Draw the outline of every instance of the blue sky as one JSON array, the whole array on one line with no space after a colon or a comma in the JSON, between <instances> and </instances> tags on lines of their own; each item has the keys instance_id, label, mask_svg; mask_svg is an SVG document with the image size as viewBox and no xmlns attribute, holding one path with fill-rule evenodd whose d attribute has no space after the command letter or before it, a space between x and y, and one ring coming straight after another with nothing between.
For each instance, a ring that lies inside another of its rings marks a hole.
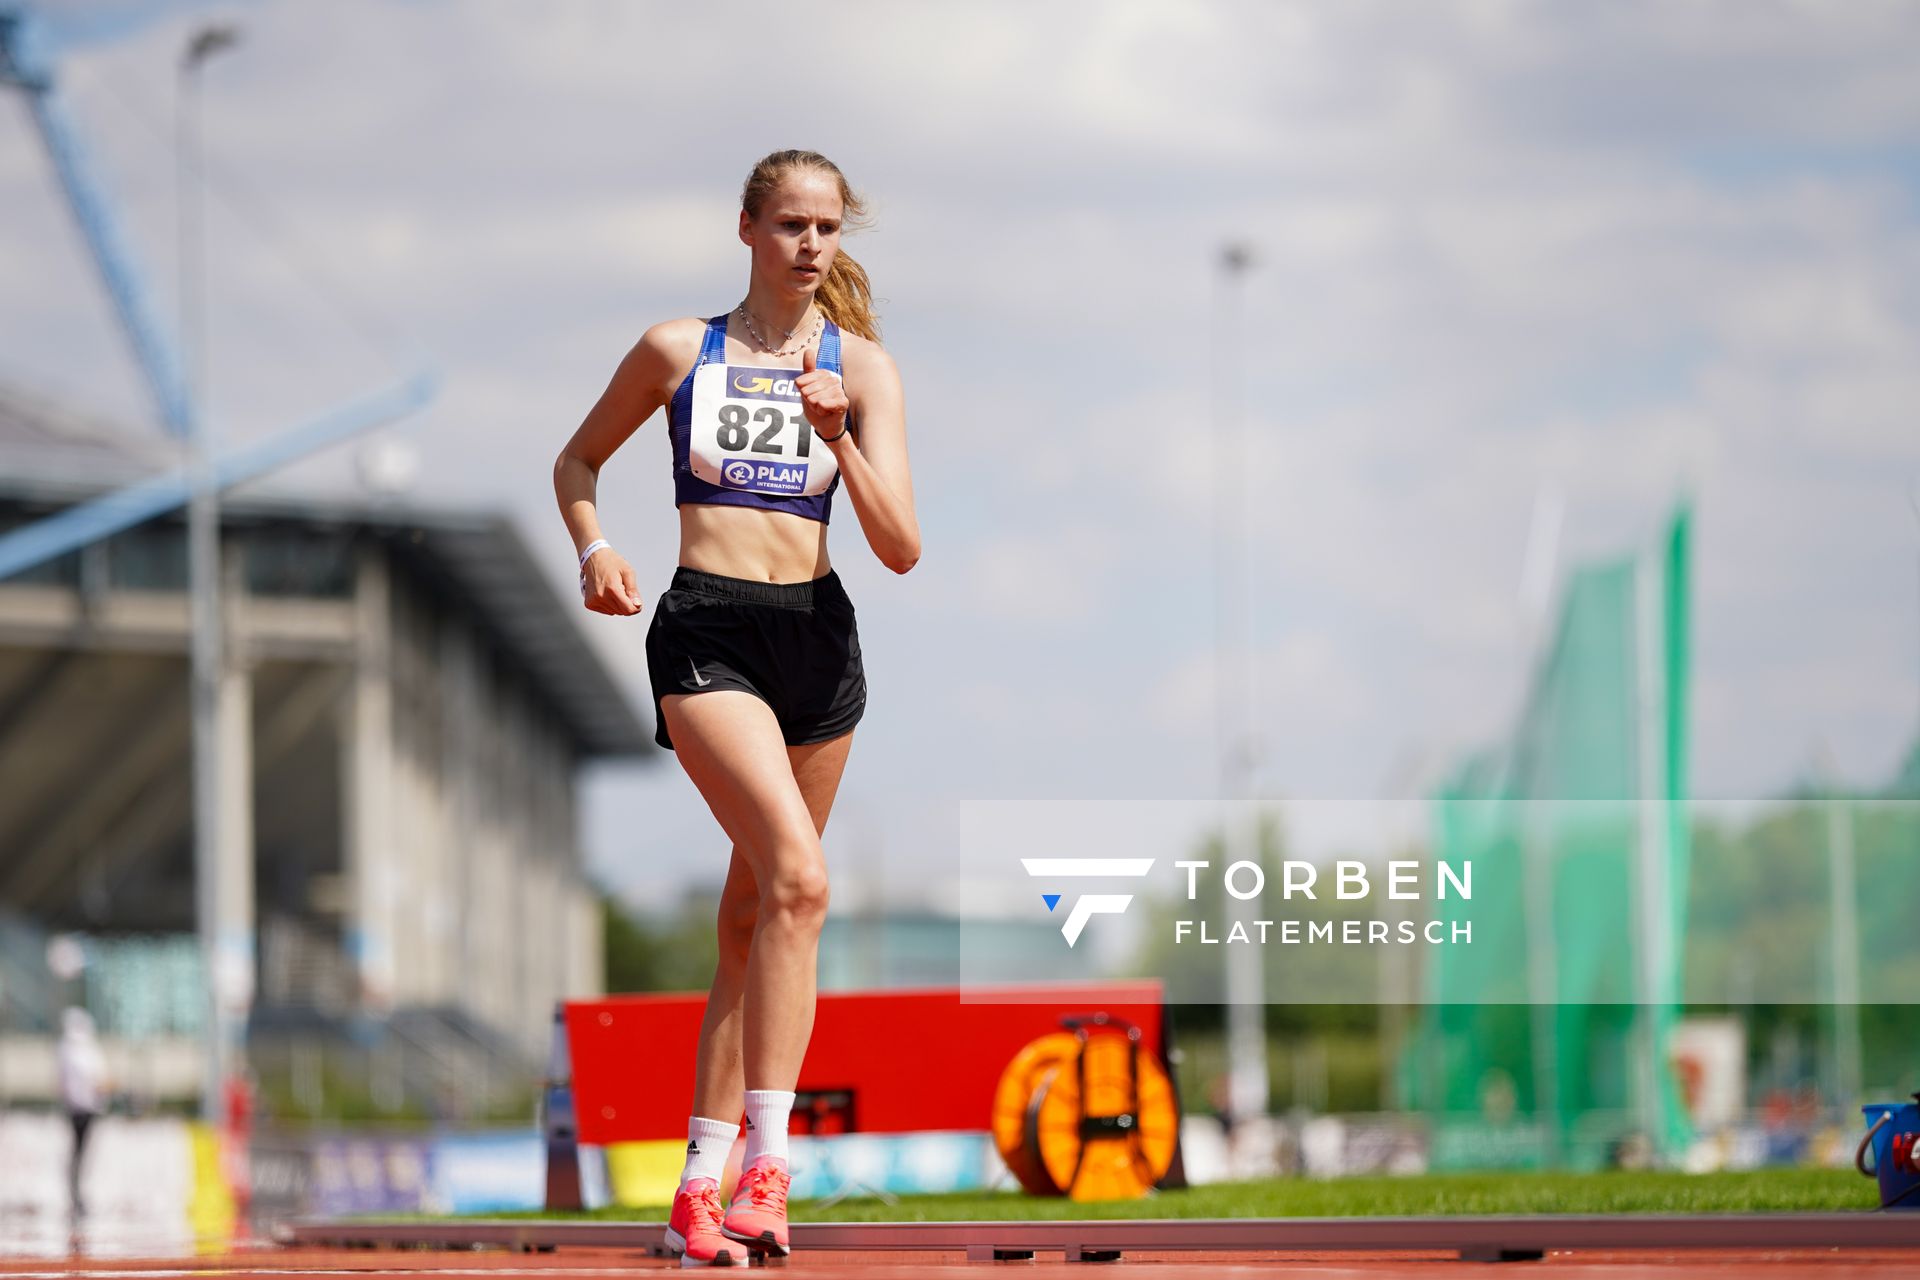
<instances>
[{"instance_id":1,"label":"blue sky","mask_svg":"<svg viewBox=\"0 0 1920 1280\"><path fill-rule=\"evenodd\" d=\"M215 169L270 209L273 228L212 203L210 403L231 439L259 435L427 358L444 374L442 397L397 434L419 452L421 499L508 509L569 594L573 561L548 483L551 459L646 324L730 307L746 286L732 215L743 173L764 151L800 144L832 154L873 201L876 225L847 246L871 270L905 386L926 557L903 579L874 562L843 502L832 553L858 604L873 693L827 844L843 905L866 893L939 899L969 815L1009 804L1145 802L1202 830L1214 800L1210 403L1220 342L1246 378L1249 445L1231 464L1251 496L1259 784L1307 853L1376 849L1419 830L1422 790L1455 757L1500 732L1521 697L1532 628L1519 591L1530 522L1543 494L1565 504L1557 568L1650 538L1679 494L1698 509L1695 784L1713 805L1743 806L1788 786L1826 743L1842 776L1864 785L1890 775L1920 724L1920 370L1919 9L1892 3L830 5L394 3L212 5L244 26L243 45L206 68L205 138ZM0 375L142 424L151 416L19 101L0 113ZM71 96L169 307L175 270L171 138L173 67L189 23L175 17L69 60ZM588 775L586 844L597 872L640 902L662 903L722 868L725 851L698 796L667 759ZM606 531L657 596L676 553L666 448L656 421L610 462L600 491ZM1229 236L1254 247L1243 328L1221 337L1210 264ZM644 702L643 621L581 615L582 627ZM350 450L306 464L282 483L351 488ZM365 337L306 280L317 272L393 336Z\"/></svg>"}]
</instances>

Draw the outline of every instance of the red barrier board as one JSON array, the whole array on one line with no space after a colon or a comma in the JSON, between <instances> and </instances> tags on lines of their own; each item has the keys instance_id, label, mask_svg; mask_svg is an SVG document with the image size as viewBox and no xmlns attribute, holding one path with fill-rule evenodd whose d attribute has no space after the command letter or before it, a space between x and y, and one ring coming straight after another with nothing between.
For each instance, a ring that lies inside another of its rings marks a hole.
<instances>
[{"instance_id":1,"label":"red barrier board","mask_svg":"<svg viewBox=\"0 0 1920 1280\"><path fill-rule=\"evenodd\" d=\"M1165 1060L1163 992L1159 981L1031 985L1005 989L1012 1003L982 1003L991 994L969 987L965 1004L958 989L821 993L815 1024L797 1087L803 1093L847 1095L846 1129L874 1133L987 1129L999 1075L1017 1051L1039 1035L1061 1029L1062 1016L1102 1012L1140 1027L1144 1045ZM616 996L564 1004L579 1140L590 1144L684 1138L691 1105L695 1048L707 997L697 994Z\"/></svg>"}]
</instances>

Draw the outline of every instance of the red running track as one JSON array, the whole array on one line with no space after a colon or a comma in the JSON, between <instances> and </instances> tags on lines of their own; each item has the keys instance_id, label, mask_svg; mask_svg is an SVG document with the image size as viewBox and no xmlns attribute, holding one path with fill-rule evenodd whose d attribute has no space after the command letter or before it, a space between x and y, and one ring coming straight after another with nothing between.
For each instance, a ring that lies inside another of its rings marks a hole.
<instances>
[{"instance_id":1,"label":"red running track","mask_svg":"<svg viewBox=\"0 0 1920 1280\"><path fill-rule=\"evenodd\" d=\"M810 1252L773 1267L729 1270L740 1277L793 1271L812 1277L848 1276L864 1280L985 1280L1007 1274L1085 1277L1110 1265L1119 1272L1114 1280L1171 1280L1203 1274L1210 1278L1292 1276L1329 1280L1359 1280L1364 1277L1429 1277L1433 1280L1675 1280L1698 1275L1746 1280L1883 1280L1920 1273L1920 1259L1910 1250L1693 1250L1675 1251L1555 1251L1535 1262L1469 1263L1441 1253L1206 1253L1202 1254L1128 1253L1121 1263L1069 1263L1049 1257L1018 1263L968 1262L960 1252L876 1253ZM680 1271L676 1261L627 1250L569 1249L552 1253L282 1249L263 1247L215 1255L141 1260L0 1258L0 1280L183 1280L187 1277L273 1277L277 1280L327 1280L348 1275L364 1280L446 1280L467 1276L490 1280L522 1275L537 1280L567 1280Z\"/></svg>"}]
</instances>

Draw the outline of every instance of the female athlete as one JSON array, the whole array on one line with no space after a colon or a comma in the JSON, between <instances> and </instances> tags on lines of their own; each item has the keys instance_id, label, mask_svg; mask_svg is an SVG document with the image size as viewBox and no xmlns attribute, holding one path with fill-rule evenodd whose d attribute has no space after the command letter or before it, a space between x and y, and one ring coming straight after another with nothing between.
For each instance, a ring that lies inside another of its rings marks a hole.
<instances>
[{"instance_id":1,"label":"female athlete","mask_svg":"<svg viewBox=\"0 0 1920 1280\"><path fill-rule=\"evenodd\" d=\"M748 1251L786 1255L787 1124L814 1017L817 943L829 896L821 839L867 694L853 607L828 560L827 527L832 497L843 481L866 541L887 567L904 574L920 556L898 371L878 342L866 272L840 249L842 231L865 212L838 168L814 151L781 151L759 161L745 183L737 233L752 255L747 297L727 315L673 320L647 330L555 462L555 492L579 556L585 607L619 617L642 611L633 567L604 540L595 507L596 479L607 459L656 410L667 407L680 538L677 570L652 619L645 643L661 746L671 747L733 845L718 914L719 960L700 1033L687 1155L667 1234L686 1266L745 1262ZM723 1215L718 1184L743 1111L748 1133L742 1176Z\"/></svg>"}]
</instances>

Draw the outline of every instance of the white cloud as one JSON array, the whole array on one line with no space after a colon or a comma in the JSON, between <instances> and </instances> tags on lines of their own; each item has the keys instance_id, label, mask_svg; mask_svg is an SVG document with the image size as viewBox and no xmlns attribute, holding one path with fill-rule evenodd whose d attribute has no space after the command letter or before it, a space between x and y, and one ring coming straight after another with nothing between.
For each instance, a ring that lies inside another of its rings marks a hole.
<instances>
[{"instance_id":1,"label":"white cloud","mask_svg":"<svg viewBox=\"0 0 1920 1280\"><path fill-rule=\"evenodd\" d=\"M1228 691L1234 704L1252 704L1246 719L1266 727L1265 735L1279 734L1298 741L1343 737L1351 725L1383 712L1370 676L1331 634L1302 629L1288 633L1276 645L1260 648L1245 658L1229 658L1226 671L1250 673L1246 686ZM1188 736L1214 734L1216 722L1216 666L1212 652L1189 658L1168 674L1148 698L1156 729Z\"/></svg>"}]
</instances>

